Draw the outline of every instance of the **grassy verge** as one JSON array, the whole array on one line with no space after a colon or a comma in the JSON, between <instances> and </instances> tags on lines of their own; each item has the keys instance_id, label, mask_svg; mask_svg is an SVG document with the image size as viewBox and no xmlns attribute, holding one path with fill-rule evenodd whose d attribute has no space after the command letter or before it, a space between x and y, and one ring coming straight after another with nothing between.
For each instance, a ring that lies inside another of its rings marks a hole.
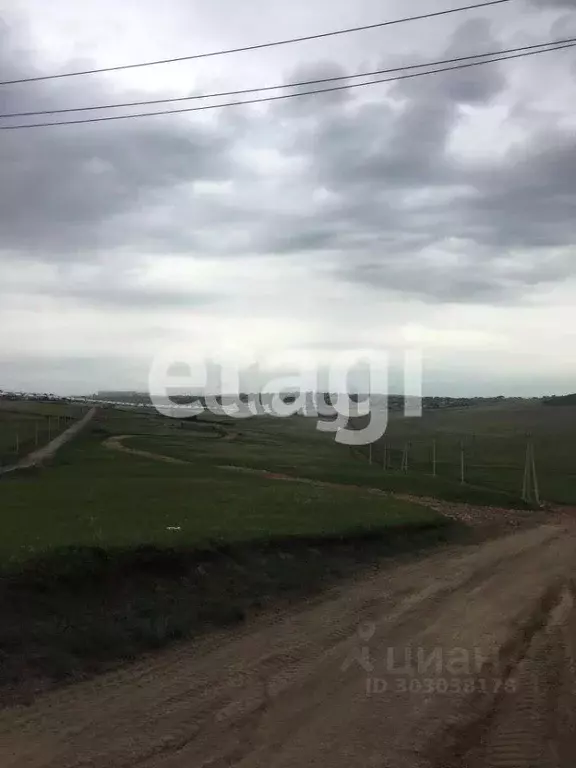
<instances>
[{"instance_id":1,"label":"grassy verge","mask_svg":"<svg viewBox=\"0 0 576 768\"><path fill-rule=\"evenodd\" d=\"M341 537L298 537L230 545L201 550L152 547L126 548L67 548L53 551L48 555L29 562L19 570L5 571L0 578L0 601L3 619L0 629L0 705L26 701L22 692L49 687L70 679L82 679L178 640L193 638L210 629L238 623L269 606L281 606L316 593L361 570L383 562L385 557L424 549L465 535L460 527L453 523L444 525L427 525Z\"/></svg>"}]
</instances>

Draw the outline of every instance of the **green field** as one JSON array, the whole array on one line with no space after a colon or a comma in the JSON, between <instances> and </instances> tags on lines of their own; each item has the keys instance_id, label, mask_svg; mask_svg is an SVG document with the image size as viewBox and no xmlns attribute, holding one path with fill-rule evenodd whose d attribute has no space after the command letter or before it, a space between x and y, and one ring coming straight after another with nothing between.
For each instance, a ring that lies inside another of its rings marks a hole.
<instances>
[{"instance_id":1,"label":"green field","mask_svg":"<svg viewBox=\"0 0 576 768\"><path fill-rule=\"evenodd\" d=\"M13 401L0 399L0 466L13 463L37 448L46 444L84 414L87 410L86 406L62 403L27 401Z\"/></svg>"},{"instance_id":2,"label":"green field","mask_svg":"<svg viewBox=\"0 0 576 768\"><path fill-rule=\"evenodd\" d=\"M576 443L576 406L552 407L529 401L520 403L445 409L427 412L420 419L391 418L385 437L372 447L373 464L382 467L386 449L388 471L397 472L401 469L403 451L408 443L409 472L415 479L429 477L432 473L434 444L436 455L436 471L439 478L459 482L461 475L461 449L464 453L465 480L468 487L482 487L502 491L518 498L521 492L528 438L533 442L541 498L545 501L568 504L576 504L576 461L574 450ZM360 452L366 462L369 456L369 447L363 447Z\"/></svg>"},{"instance_id":3,"label":"green field","mask_svg":"<svg viewBox=\"0 0 576 768\"><path fill-rule=\"evenodd\" d=\"M147 433L141 429L144 419L133 424L133 429L125 422L116 434L134 435L123 442L128 447L185 460L196 466L237 466L261 469L316 480L375 488L392 492L411 493L454 501L465 501L494 506L522 506L519 492L509 493L505 487L501 493L497 487L484 487L462 486L457 478L449 473L441 474L435 478L428 472L416 466L408 473L397 470L383 471L381 465L375 461L372 467L367 463L368 446L352 451L347 447L336 443L330 435L316 431L316 420L297 417L286 419L260 417L241 421L230 419L207 420L205 424L187 424L185 429L180 429L168 419L164 434ZM228 432L228 439L222 439L219 432L203 432L202 440L197 438L199 427L206 429L211 423ZM374 457L378 456L379 447L375 446Z\"/></svg>"},{"instance_id":4,"label":"green field","mask_svg":"<svg viewBox=\"0 0 576 768\"><path fill-rule=\"evenodd\" d=\"M351 464L366 487L377 474L349 455L349 451L316 432L309 420L264 418L232 424L209 418L204 423L180 422L137 411L102 409L85 433L64 447L49 466L0 477L0 612L0 702L13 702L25 681L40 679L44 684L89 675L171 641L192 636L211 627L240 620L266 606L309 595L390 555L434 545L461 533L459 527L425 506L371 493L366 489L321 487L306 482L289 482L223 468L227 465L283 470L302 477L317 476L352 484L352 477L340 477ZM122 444L186 458L186 463L175 464L111 450L104 442L122 435L133 435Z\"/></svg>"},{"instance_id":5,"label":"green field","mask_svg":"<svg viewBox=\"0 0 576 768\"><path fill-rule=\"evenodd\" d=\"M259 417L243 420L207 415L194 422L168 419L152 412L103 408L87 434L60 453L54 467L35 473L2 479L1 501L4 514L0 552L3 561L19 562L54 548L72 546L135 547L142 544L200 548L222 543L300 536L343 536L389 528L426 524L437 517L424 507L368 493L369 488L498 506L519 506L526 432L533 433L542 495L547 500L571 502L576 498L576 486L569 447L576 432L570 418L576 410L529 405L524 407L450 409L425 414L421 419L392 418L385 438L372 447L373 465L367 463L368 447L351 450L316 430L315 419ZM82 413L78 407L29 403L0 408L5 423L33 425L48 408L61 419ZM228 467L250 468L357 488L346 489L282 482L262 476L229 471ZM103 444L110 436L121 436L125 447L185 461L183 466L112 451ZM401 452L409 442L409 472L400 471ZM465 484L460 483L460 443L465 444ZM432 477L431 442L436 443L437 477ZM387 469L382 468L384 442L387 446Z\"/></svg>"},{"instance_id":6,"label":"green field","mask_svg":"<svg viewBox=\"0 0 576 768\"><path fill-rule=\"evenodd\" d=\"M0 476L0 702L12 702L26 680L54 681L89 675L171 641L192 636L211 627L243 619L266 606L309 595L363 568L381 565L383 556L407 552L470 534L426 506L370 491L374 489L501 507L519 507L526 433L533 435L542 495L547 500L575 502L576 488L571 449L576 435L576 408L530 405L449 409L427 413L420 419L393 418L384 439L372 447L372 465L367 446L351 450L316 430L315 419L258 417L243 421L206 414L197 420L169 420L148 409L102 408L83 434L64 447L48 467ZM14 431L19 433L19 454L36 447L35 427L50 418L52 435L83 415L87 406L4 402L0 404L0 455L14 459ZM466 483L459 482L460 444L465 445ZM399 467L405 444L410 443L408 472ZM432 476L431 445L436 441L437 477ZM155 454L157 458L118 451L117 447ZM381 466L386 443L389 467ZM275 472L277 477L237 469ZM41 431L38 442L46 442L47 434ZM167 463L162 457L177 459L181 463Z\"/></svg>"},{"instance_id":7,"label":"green field","mask_svg":"<svg viewBox=\"0 0 576 768\"><path fill-rule=\"evenodd\" d=\"M55 466L32 475L22 474L3 479L1 487L3 521L1 525L0 556L4 561L19 562L51 549L68 546L133 547L141 546L210 548L221 544L289 537L347 536L392 527L419 526L439 522L436 515L422 506L380 497L352 488L348 491L275 481L267 478L218 469L205 460L185 466L173 465L113 452L87 438L65 451ZM194 442L205 442L207 438L194 438Z\"/></svg>"}]
</instances>

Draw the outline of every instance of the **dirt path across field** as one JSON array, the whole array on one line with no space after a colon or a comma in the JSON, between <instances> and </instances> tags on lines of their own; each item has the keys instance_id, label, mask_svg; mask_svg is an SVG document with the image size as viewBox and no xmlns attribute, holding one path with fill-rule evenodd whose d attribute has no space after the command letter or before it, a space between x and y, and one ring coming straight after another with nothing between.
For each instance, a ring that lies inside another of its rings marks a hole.
<instances>
[{"instance_id":1,"label":"dirt path across field","mask_svg":"<svg viewBox=\"0 0 576 768\"><path fill-rule=\"evenodd\" d=\"M573 581L576 565L576 531L568 526L552 525L521 531L474 548L454 546L417 561L370 572L284 615L269 614L234 630L227 630L164 652L122 670L42 696L31 707L4 710L0 715L0 764L5 768L274 768L379 766L393 768L573 768L576 751L576 618Z\"/></svg>"},{"instance_id":2,"label":"dirt path across field","mask_svg":"<svg viewBox=\"0 0 576 768\"><path fill-rule=\"evenodd\" d=\"M375 488L315 480L266 470L238 466L226 465L217 467L222 470L259 475L266 478L283 482L293 482L341 490L348 493L361 492L418 503L433 509L442 514L470 525L494 525L515 528L526 523L527 511L450 502L437 499L390 492ZM190 465L188 461L125 446L122 441L134 436L130 435L112 436L103 442L104 446L110 449L153 460L182 465ZM571 514L570 510L562 510L558 507L555 511L555 518ZM531 511L531 516L544 520L545 515Z\"/></svg>"},{"instance_id":3,"label":"dirt path across field","mask_svg":"<svg viewBox=\"0 0 576 768\"><path fill-rule=\"evenodd\" d=\"M123 441L134 436L132 435L118 435L107 438L103 443L104 446L109 449L162 462L181 465L188 465L190 462L172 457L127 447L123 445Z\"/></svg>"},{"instance_id":4,"label":"dirt path across field","mask_svg":"<svg viewBox=\"0 0 576 768\"><path fill-rule=\"evenodd\" d=\"M52 458L61 447L71 440L86 427L89 422L93 419L97 412L97 407L93 407L80 419L46 445L39 449L31 453L12 466L0 468L0 475L40 465Z\"/></svg>"}]
</instances>

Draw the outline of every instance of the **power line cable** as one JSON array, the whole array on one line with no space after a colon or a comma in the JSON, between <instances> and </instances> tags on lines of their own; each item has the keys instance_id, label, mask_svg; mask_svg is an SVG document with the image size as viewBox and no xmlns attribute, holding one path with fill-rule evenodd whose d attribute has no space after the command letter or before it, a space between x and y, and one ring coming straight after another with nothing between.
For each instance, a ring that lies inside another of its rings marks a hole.
<instances>
[{"instance_id":1,"label":"power line cable","mask_svg":"<svg viewBox=\"0 0 576 768\"><path fill-rule=\"evenodd\" d=\"M305 36L263 43L172 58L78 71L0 81L0 86L26 83L119 71L181 62L258 50L301 42L320 39L374 29L421 20L438 17L465 11L503 4L512 0L488 0L488 1L450 9L380 22L372 24L353 27Z\"/></svg>"},{"instance_id":2,"label":"power line cable","mask_svg":"<svg viewBox=\"0 0 576 768\"><path fill-rule=\"evenodd\" d=\"M518 53L511 55L495 57L449 67L401 75L389 78L382 78L360 83L349 83L322 89L284 94L259 98L177 109L90 118L79 120L57 121L26 124L8 125L0 125L0 130L11 130L94 123L197 112L246 105L250 105L301 97L309 95L342 91L389 82L395 82L424 76L465 69L482 65L515 59L575 47L576 41L572 43Z\"/></svg>"},{"instance_id":3,"label":"power line cable","mask_svg":"<svg viewBox=\"0 0 576 768\"><path fill-rule=\"evenodd\" d=\"M176 97L120 103L63 108L51 110L45 110L0 114L0 119L6 119L71 113L155 105L207 99L212 98L245 95L258 92L268 92L274 90L313 85L392 73L448 64L488 57L537 49L546 46L557 46L576 42L576 37L561 40L549 41L537 44L440 60L411 65L406 65L355 74L343 75L274 85L180 97Z\"/></svg>"}]
</instances>

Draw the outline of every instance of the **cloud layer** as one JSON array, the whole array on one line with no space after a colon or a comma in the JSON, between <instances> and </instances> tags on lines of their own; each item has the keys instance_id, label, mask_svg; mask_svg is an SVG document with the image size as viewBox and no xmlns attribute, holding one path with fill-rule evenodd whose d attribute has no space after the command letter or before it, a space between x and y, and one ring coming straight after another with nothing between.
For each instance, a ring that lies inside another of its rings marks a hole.
<instances>
[{"instance_id":1,"label":"cloud layer","mask_svg":"<svg viewBox=\"0 0 576 768\"><path fill-rule=\"evenodd\" d=\"M292 302L305 306L311 330L310 348L322 344L321 316L331 329L338 320L326 314L333 296L350 296L350 316L359 316L358 306L415 302L424 316L447 307L511 308L544 303L551 290L571 290L576 236L576 123L570 111L576 97L574 54L569 50L392 83L199 114L14 131L0 131L0 271L0 313L31 308L40 298L71 313L88 308L121 315L154 314L156 324L180 311L234 326L253 313L283 318ZM256 80L252 66L225 61L214 78L162 82L155 72L135 78L75 78L0 87L0 114L204 92L219 88L354 75L358 72L527 45L576 31L576 1L529 0L497 17L495 11L455 17L427 35L424 27L400 30L396 47L350 43L343 56L312 49L300 59L288 51ZM56 70L35 45L27 24L8 12L0 27L0 71L5 81ZM263 270L278 274L279 288L263 287ZM153 31L155 19L152 3L143 10L144 21ZM39 118L3 118L2 124L34 122ZM185 15L187 6L171 0ZM13 313L3 327L17 322ZM75 69L62 61L61 70Z\"/></svg>"}]
</instances>

